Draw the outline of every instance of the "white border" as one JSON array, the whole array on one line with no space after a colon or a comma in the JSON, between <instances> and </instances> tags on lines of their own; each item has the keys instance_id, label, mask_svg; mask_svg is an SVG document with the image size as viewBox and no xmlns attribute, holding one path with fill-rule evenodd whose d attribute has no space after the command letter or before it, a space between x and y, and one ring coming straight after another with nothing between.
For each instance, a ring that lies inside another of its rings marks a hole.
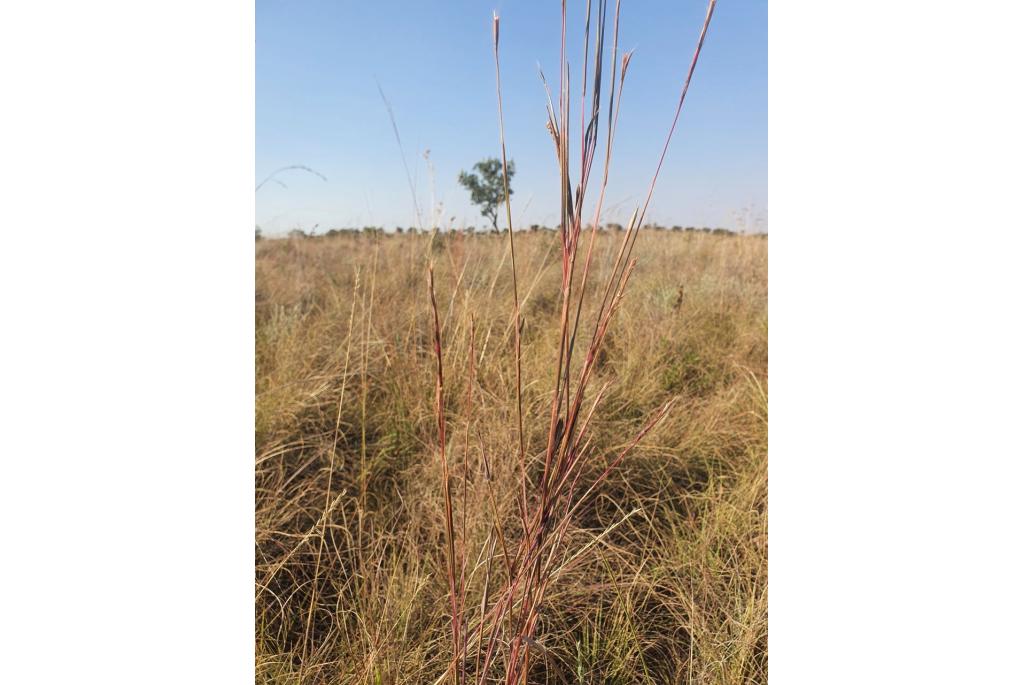
<instances>
[{"instance_id":1,"label":"white border","mask_svg":"<svg viewBox=\"0 0 1024 685\"><path fill-rule=\"evenodd\" d=\"M0 609L5 682L210 683L253 682L253 345L254 11L251 3L186 1L167 4L128 2L5 3L0 11L0 60L5 104L0 107L1 281L3 317L0 354L2 487L4 606Z\"/></svg>"},{"instance_id":2,"label":"white border","mask_svg":"<svg viewBox=\"0 0 1024 685\"><path fill-rule=\"evenodd\" d=\"M773 2L770 20L770 194L772 206L770 265L770 676L776 683L920 683L1011 682L1020 679L1020 485L1024 480L1021 439L1023 249L1020 217L1022 140L1020 7L1019 3L832 3Z\"/></svg>"}]
</instances>

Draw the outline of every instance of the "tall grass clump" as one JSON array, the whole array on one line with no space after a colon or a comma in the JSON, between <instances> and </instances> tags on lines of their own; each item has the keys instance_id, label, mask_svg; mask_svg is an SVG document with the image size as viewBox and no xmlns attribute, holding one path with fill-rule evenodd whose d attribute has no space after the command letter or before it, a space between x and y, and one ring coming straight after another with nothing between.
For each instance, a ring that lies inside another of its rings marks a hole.
<instances>
[{"instance_id":1,"label":"tall grass clump","mask_svg":"<svg viewBox=\"0 0 1024 685\"><path fill-rule=\"evenodd\" d=\"M557 358L551 365L552 388L546 440L538 459L527 459L523 419L521 335L524 323L521 315L503 114L500 63L500 18L493 17L493 40L501 153L513 299L512 316L516 416L520 467L517 492L518 534L511 548L501 532L502 522L495 517L492 528L502 547L496 551L488 534L477 555L486 566L479 608L467 604L466 568L469 553L467 531L456 539L445 427L442 338L431 265L429 283L437 364L436 401L446 527L452 661L441 680L487 682L495 664L507 684L527 683L533 660L547 652L537 632L546 596L559 571L572 561L563 555L566 531L586 501L643 437L662 420L672 405L671 399L647 417L644 425L594 479L583 479L585 465L596 457L588 427L608 388L608 384L590 393L593 373L614 315L622 304L627 284L636 266L633 249L679 117L714 10L716 0L711 0L683 86L677 107L643 205L635 209L622 236L608 279L594 293L598 303L592 314L592 325L581 327L595 240L611 165L614 136L631 52L617 60L620 4L615 5L607 109L602 112L608 3L604 0L587 1L581 79L578 178L571 178L570 76L565 47L566 3L562 0L562 38L557 109L548 99L548 125L560 173L560 308ZM584 203L600 138L603 113L606 124L604 165L580 274L576 265L584 226ZM504 564L504 579L491 583L490 567L496 558ZM573 360L579 343L584 344L582 358ZM592 82L587 110L587 81ZM536 460L543 468L530 469Z\"/></svg>"}]
</instances>

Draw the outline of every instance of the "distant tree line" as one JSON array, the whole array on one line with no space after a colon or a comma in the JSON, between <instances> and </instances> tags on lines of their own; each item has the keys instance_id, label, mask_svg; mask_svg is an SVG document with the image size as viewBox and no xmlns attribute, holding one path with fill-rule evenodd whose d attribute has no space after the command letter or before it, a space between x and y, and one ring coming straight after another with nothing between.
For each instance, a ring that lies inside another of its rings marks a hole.
<instances>
[{"instance_id":1,"label":"distant tree line","mask_svg":"<svg viewBox=\"0 0 1024 685\"><path fill-rule=\"evenodd\" d=\"M323 232L318 232L315 227L308 232L300 228L293 229L286 234L289 239L310 239L329 238L343 235L372 237L376 236L430 234L432 229L419 230L415 227L405 227L399 226L389 230L381 226L365 226L361 227L351 227L333 228ZM651 231L664 231L734 236L741 233L723 227L700 227L675 225L668 227L655 223L642 225L640 230ZM502 235L504 230L491 228L480 231L473 225L462 227L453 227L437 231L442 234L459 233L467 235L479 235L483 234ZM517 231L542 232L554 232L560 230L560 226L552 227L540 224L531 224L527 227L517 229ZM617 223L607 223L599 226L599 231L620 232L625 230L624 225ZM255 240L260 240L268 237L257 227ZM584 230L591 230L591 226L587 225ZM759 232L759 236L767 235Z\"/></svg>"}]
</instances>

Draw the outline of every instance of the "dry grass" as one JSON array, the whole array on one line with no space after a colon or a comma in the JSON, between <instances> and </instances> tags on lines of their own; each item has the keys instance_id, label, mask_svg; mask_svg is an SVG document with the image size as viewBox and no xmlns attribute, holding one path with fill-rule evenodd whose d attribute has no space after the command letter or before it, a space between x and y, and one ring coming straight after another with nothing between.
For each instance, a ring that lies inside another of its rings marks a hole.
<instances>
[{"instance_id":1,"label":"dry grass","mask_svg":"<svg viewBox=\"0 0 1024 685\"><path fill-rule=\"evenodd\" d=\"M452 662L452 614L490 604L509 572L507 555L523 537L512 285L507 236L419 235L263 241L257 244L256 571L257 674L260 682L420 683L437 681ZM530 640L529 683L588 683L765 682L767 666L767 398L767 242L764 238L644 231L635 244L636 269L596 363L592 386L609 388L588 429L590 450L579 481L591 483L668 401L676 398L670 412L608 476L568 522ZM561 242L558 233L516 233L515 244L521 313L523 443L531 482L542 479L560 337ZM432 261L444 361L445 416L453 526L465 561L451 568L435 405L434 323L426 283L428 262ZM590 275L598 285L610 281L621 235L601 232L596 239ZM489 677L503 678L508 643L498 645ZM478 658L466 624L460 626L471 673ZM600 301L583 303L583 321L592 321ZM466 605L453 611L453 593Z\"/></svg>"}]
</instances>

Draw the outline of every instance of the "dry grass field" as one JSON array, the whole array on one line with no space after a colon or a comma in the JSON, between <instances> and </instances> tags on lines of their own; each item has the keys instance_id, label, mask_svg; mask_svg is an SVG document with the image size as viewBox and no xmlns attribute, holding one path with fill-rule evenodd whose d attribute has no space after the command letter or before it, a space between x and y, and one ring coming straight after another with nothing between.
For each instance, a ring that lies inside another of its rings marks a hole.
<instances>
[{"instance_id":1,"label":"dry grass field","mask_svg":"<svg viewBox=\"0 0 1024 685\"><path fill-rule=\"evenodd\" d=\"M453 659L451 585L443 468L447 468L452 521L463 556L457 571L464 611L493 602L513 549L523 536L512 287L507 236L488 234L346 235L256 242L256 654L258 683L441 683ZM529 644L528 683L762 683L767 679L767 238L643 230L635 243L637 265L596 360L588 403L607 385L588 427L588 457L578 473L584 491L673 397L668 413L575 508L550 556L550 585L539 606ZM560 244L557 232L517 232L515 245L522 315L521 362L523 436L530 501L538 496L559 352ZM432 261L444 365L444 414L448 439L444 462L439 458L434 325L427 271ZM594 249L593 282L607 282L619 242L618 233L601 231ZM482 648L469 619L462 626L468 672L480 666ZM487 682L501 677L509 662L508 638L496 640ZM594 300L582 306L583 329L594 324Z\"/></svg>"}]
</instances>

